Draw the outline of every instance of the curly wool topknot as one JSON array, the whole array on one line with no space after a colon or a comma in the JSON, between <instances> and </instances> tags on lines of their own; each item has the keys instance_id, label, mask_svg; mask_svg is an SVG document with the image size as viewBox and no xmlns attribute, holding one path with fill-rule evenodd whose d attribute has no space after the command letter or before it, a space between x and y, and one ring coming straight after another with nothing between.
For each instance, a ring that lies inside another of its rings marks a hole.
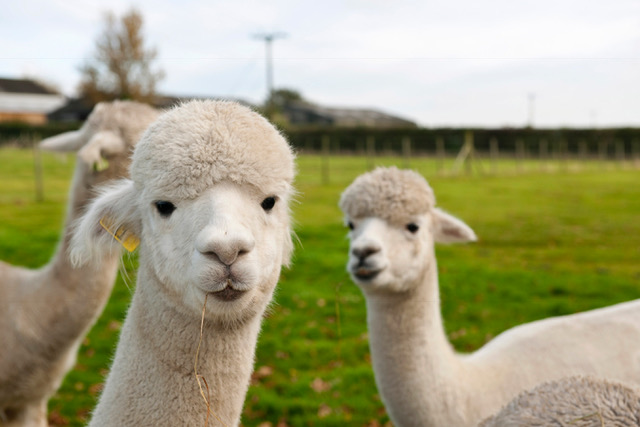
<instances>
[{"instance_id":1,"label":"curly wool topknot","mask_svg":"<svg viewBox=\"0 0 640 427\"><path fill-rule=\"evenodd\" d=\"M112 102L101 102L96 105L87 119L86 125L91 132L110 131L121 138L126 145L128 149L133 149L139 138L146 128L151 123L159 116L160 112L147 104L131 101L123 101L117 100ZM125 155L130 156L131 152L127 151Z\"/></svg>"},{"instance_id":2,"label":"curly wool topknot","mask_svg":"<svg viewBox=\"0 0 640 427\"><path fill-rule=\"evenodd\" d=\"M160 192L166 197L190 199L197 197L201 192L215 184L224 181L255 185L262 192L285 191L289 189L294 177L294 156L289 145L282 135L263 117L249 108L234 102L225 101L199 100L183 104L162 115L143 135L135 150L131 170L131 177L137 186Z\"/></svg>"},{"instance_id":3,"label":"curly wool topknot","mask_svg":"<svg viewBox=\"0 0 640 427\"><path fill-rule=\"evenodd\" d=\"M339 206L346 215L352 218L363 218L373 216L381 218L392 223L401 224L413 216L426 213L435 206L435 197L432 189L421 175L411 170L400 170L395 167L388 168L378 168L371 172L366 173L356 178L352 184L346 188L340 199Z\"/></svg>"}]
</instances>

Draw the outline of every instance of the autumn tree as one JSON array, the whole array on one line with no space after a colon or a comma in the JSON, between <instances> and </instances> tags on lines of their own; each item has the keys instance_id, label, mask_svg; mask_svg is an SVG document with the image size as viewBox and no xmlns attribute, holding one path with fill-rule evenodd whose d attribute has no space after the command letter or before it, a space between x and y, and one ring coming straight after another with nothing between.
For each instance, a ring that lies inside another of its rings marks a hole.
<instances>
[{"instance_id":1,"label":"autumn tree","mask_svg":"<svg viewBox=\"0 0 640 427\"><path fill-rule=\"evenodd\" d=\"M97 102L118 99L128 99L146 102L152 102L155 94L157 84L164 76L164 72L159 69L153 69L153 62L157 56L157 50L153 48L145 48L142 31L143 18L140 12L135 9L130 10L119 19L111 12L105 13L105 28L96 40L96 50L92 58L85 61L80 68L82 78L79 87L80 95L89 98L92 102Z\"/></svg>"},{"instance_id":2,"label":"autumn tree","mask_svg":"<svg viewBox=\"0 0 640 427\"><path fill-rule=\"evenodd\" d=\"M267 105L272 104L276 106L281 108L285 105L291 102L300 101L304 101L302 95L297 91L293 89L283 88L274 90L267 100L265 104Z\"/></svg>"}]
</instances>

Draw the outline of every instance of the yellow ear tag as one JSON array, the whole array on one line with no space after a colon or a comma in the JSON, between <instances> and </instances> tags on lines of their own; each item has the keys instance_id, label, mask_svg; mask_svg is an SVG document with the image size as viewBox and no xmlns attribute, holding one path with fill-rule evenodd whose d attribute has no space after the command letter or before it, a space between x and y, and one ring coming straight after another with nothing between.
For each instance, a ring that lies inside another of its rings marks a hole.
<instances>
[{"instance_id":1,"label":"yellow ear tag","mask_svg":"<svg viewBox=\"0 0 640 427\"><path fill-rule=\"evenodd\" d=\"M113 226L113 222L109 219L107 217L103 217L99 222L102 227L116 240L122 244L122 245L127 251L132 252L136 249L140 242L140 240L134 233L130 231L125 229L124 226L119 227L116 231L112 231Z\"/></svg>"},{"instance_id":2,"label":"yellow ear tag","mask_svg":"<svg viewBox=\"0 0 640 427\"><path fill-rule=\"evenodd\" d=\"M95 163L94 163L93 167L95 171L100 172L106 170L109 166L109 162L105 159L101 157L99 161Z\"/></svg>"}]
</instances>

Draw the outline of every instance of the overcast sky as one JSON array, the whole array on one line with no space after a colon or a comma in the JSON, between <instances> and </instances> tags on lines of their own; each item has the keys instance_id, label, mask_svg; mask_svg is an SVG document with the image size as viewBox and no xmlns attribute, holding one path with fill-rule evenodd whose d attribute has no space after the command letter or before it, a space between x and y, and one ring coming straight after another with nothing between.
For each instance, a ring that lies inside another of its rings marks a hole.
<instances>
[{"instance_id":1,"label":"overcast sky","mask_svg":"<svg viewBox=\"0 0 640 427\"><path fill-rule=\"evenodd\" d=\"M373 108L413 120L424 126L524 126L531 121L536 127L640 125L640 0L458 0L436 1L379 0L325 0L321 1L285 0L140 0L136 1L54 0L22 0L4 3L0 15L0 77L18 78L28 76L55 83L66 95L73 95L80 77L78 66L94 52L95 40L104 27L104 12L110 10L120 15L134 6L143 13L146 44L159 50L157 65L167 73L159 88L163 94L232 97L260 103L266 97L265 46L252 34L276 31L288 34L274 43L274 78L276 88L297 89L305 98L324 105Z\"/></svg>"}]
</instances>

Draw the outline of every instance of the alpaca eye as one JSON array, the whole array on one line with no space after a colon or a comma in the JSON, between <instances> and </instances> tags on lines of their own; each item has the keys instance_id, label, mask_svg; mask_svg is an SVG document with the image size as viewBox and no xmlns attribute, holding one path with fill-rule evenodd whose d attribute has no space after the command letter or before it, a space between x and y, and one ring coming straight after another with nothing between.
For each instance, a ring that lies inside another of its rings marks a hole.
<instances>
[{"instance_id":1,"label":"alpaca eye","mask_svg":"<svg viewBox=\"0 0 640 427\"><path fill-rule=\"evenodd\" d=\"M349 221L347 225L350 230L353 230L355 227L353 223L354 222Z\"/></svg>"},{"instance_id":2,"label":"alpaca eye","mask_svg":"<svg viewBox=\"0 0 640 427\"><path fill-rule=\"evenodd\" d=\"M406 225L406 229L410 232L412 233L416 233L418 231L419 227L417 224L413 223L410 223Z\"/></svg>"},{"instance_id":3,"label":"alpaca eye","mask_svg":"<svg viewBox=\"0 0 640 427\"><path fill-rule=\"evenodd\" d=\"M173 212L176 208L174 204L170 202L166 201L156 201L155 204L157 210L162 217L169 217Z\"/></svg>"},{"instance_id":4,"label":"alpaca eye","mask_svg":"<svg viewBox=\"0 0 640 427\"><path fill-rule=\"evenodd\" d=\"M274 197L267 197L262 201L261 206L265 211L270 211L274 206L276 202L276 198Z\"/></svg>"}]
</instances>

